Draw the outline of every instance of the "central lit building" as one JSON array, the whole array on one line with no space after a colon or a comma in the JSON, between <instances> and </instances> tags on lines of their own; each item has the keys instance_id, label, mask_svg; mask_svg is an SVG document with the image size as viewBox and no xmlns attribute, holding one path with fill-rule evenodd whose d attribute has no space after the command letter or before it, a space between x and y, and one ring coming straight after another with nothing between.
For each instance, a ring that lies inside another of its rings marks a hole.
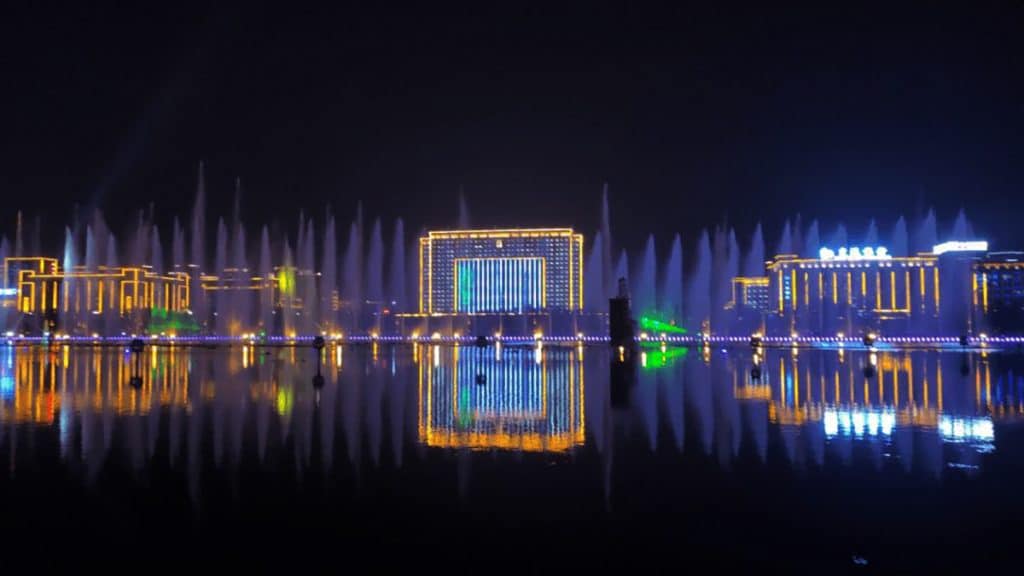
<instances>
[{"instance_id":1,"label":"central lit building","mask_svg":"<svg viewBox=\"0 0 1024 576\"><path fill-rule=\"evenodd\" d=\"M419 286L419 310L425 314L518 314L554 311L580 311L583 303L582 272L583 237L570 228L532 229L433 231L420 239L419 252L420 271Z\"/></svg>"}]
</instances>

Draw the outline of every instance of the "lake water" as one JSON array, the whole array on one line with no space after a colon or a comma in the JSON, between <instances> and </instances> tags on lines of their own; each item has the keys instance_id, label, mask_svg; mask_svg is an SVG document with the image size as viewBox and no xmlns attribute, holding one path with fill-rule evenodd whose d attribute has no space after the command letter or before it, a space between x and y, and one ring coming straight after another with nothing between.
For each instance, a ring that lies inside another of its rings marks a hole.
<instances>
[{"instance_id":1,"label":"lake water","mask_svg":"<svg viewBox=\"0 0 1024 576\"><path fill-rule=\"evenodd\" d=\"M309 348L150 348L137 357L120 348L0 347L0 567L138 569L234 567L349 570L540 571L650 567L678 573L710 560L715 569L777 567L799 572L1013 568L1018 564L1024 485L1024 357L1012 352L769 350L756 360L761 374L753 379L751 349L646 348L633 370L620 366L606 348L500 348L382 345L327 348L320 357Z\"/></svg>"}]
</instances>

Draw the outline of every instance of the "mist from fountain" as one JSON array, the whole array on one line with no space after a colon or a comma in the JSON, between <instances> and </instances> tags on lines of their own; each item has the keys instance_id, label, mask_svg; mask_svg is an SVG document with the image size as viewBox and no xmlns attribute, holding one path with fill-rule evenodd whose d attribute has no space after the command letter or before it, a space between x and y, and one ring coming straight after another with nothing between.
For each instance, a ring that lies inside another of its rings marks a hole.
<instances>
[{"instance_id":1,"label":"mist from fountain","mask_svg":"<svg viewBox=\"0 0 1024 576\"><path fill-rule=\"evenodd\" d=\"M215 332L220 333L228 333L230 318L230 297L229 292L225 290L225 279L222 271L227 268L228 260L228 234L226 225L223 218L218 218L215 241L215 252L214 269L218 274L217 285L218 289L212 299L213 313L214 317L211 322Z\"/></svg>"},{"instance_id":2,"label":"mist from fountain","mask_svg":"<svg viewBox=\"0 0 1024 576\"><path fill-rule=\"evenodd\" d=\"M459 189L458 210L458 218L457 223L458 229L463 230L470 229L471 225L470 215L463 188L461 185Z\"/></svg>"},{"instance_id":3,"label":"mist from fountain","mask_svg":"<svg viewBox=\"0 0 1024 576\"><path fill-rule=\"evenodd\" d=\"M636 279L633 300L633 311L635 315L647 315L653 313L656 307L657 266L655 240L652 233L648 238Z\"/></svg>"},{"instance_id":4,"label":"mist from fountain","mask_svg":"<svg viewBox=\"0 0 1024 576\"><path fill-rule=\"evenodd\" d=\"M710 293L711 287L711 275L712 259L710 239L706 228L699 237L696 252L696 262L687 287L687 301L685 306L687 311L688 324L698 331L710 327L711 299Z\"/></svg>"},{"instance_id":5,"label":"mist from fountain","mask_svg":"<svg viewBox=\"0 0 1024 576\"><path fill-rule=\"evenodd\" d=\"M874 219L870 219L862 244L865 246L874 246L878 245L879 237L877 225Z\"/></svg>"},{"instance_id":6,"label":"mist from fountain","mask_svg":"<svg viewBox=\"0 0 1024 576\"><path fill-rule=\"evenodd\" d=\"M844 224L840 223L837 226L830 240L830 244L833 249L837 249L844 246L847 246L848 242L848 236L846 228Z\"/></svg>"},{"instance_id":7,"label":"mist from fountain","mask_svg":"<svg viewBox=\"0 0 1024 576\"><path fill-rule=\"evenodd\" d=\"M889 249L891 254L898 256L910 256L907 224L902 214L895 222L891 236Z\"/></svg>"},{"instance_id":8,"label":"mist from fountain","mask_svg":"<svg viewBox=\"0 0 1024 576\"><path fill-rule=\"evenodd\" d=\"M259 293L259 320L264 331L269 334L275 329L273 320L275 312L274 292L268 280ZM273 273L271 257L271 250L268 227L264 225L261 232L258 264L257 269L258 276L265 279L270 278Z\"/></svg>"},{"instance_id":9,"label":"mist from fountain","mask_svg":"<svg viewBox=\"0 0 1024 576\"><path fill-rule=\"evenodd\" d=\"M118 257L117 240L113 233L108 233L107 237L105 255L104 253L106 269L111 270L116 269L119 263ZM104 316L104 332L107 334L114 334L123 328L120 318L112 314L108 314ZM108 291L109 297L106 308L109 310L114 310L116 301L112 282Z\"/></svg>"},{"instance_id":10,"label":"mist from fountain","mask_svg":"<svg viewBox=\"0 0 1024 576\"><path fill-rule=\"evenodd\" d=\"M317 290L315 259L315 229L312 219L307 219L305 231L301 238L302 245L298 246L299 266L296 276L305 275L308 281L303 282L302 307L299 317L301 321L298 328L299 332L306 335L320 332L317 326L319 322L318 306L319 302Z\"/></svg>"},{"instance_id":11,"label":"mist from fountain","mask_svg":"<svg viewBox=\"0 0 1024 576\"><path fill-rule=\"evenodd\" d=\"M585 296L584 305L585 311L590 313L603 312L608 305L607 300L603 298L605 282L604 261L604 249L602 233L600 231L595 234L591 247L591 251L584 268L584 292Z\"/></svg>"},{"instance_id":12,"label":"mist from fountain","mask_svg":"<svg viewBox=\"0 0 1024 576\"><path fill-rule=\"evenodd\" d=\"M178 219L174 217L172 229L172 251L171 270L175 272L187 272L186 249L186 241L184 231Z\"/></svg>"},{"instance_id":13,"label":"mist from fountain","mask_svg":"<svg viewBox=\"0 0 1024 576\"><path fill-rule=\"evenodd\" d=\"M64 270L74 270L78 261L75 249L74 235L70 227L65 227L65 240L63 254L63 259L61 264ZM78 314L75 306L69 305L67 308L68 324L75 327L78 323ZM69 278L64 281L66 293L76 293L76 280Z\"/></svg>"},{"instance_id":14,"label":"mist from fountain","mask_svg":"<svg viewBox=\"0 0 1024 576\"><path fill-rule=\"evenodd\" d=\"M284 334L289 335L295 333L295 312L296 306L295 283L296 276L295 271L295 263L289 241L285 238L282 257L282 277L284 286L280 286L280 306L279 310L280 318L280 328Z\"/></svg>"},{"instance_id":15,"label":"mist from fountain","mask_svg":"<svg viewBox=\"0 0 1024 576\"><path fill-rule=\"evenodd\" d=\"M321 264L320 268L322 275L319 280L319 300L321 308L320 318L326 330L334 331L337 327L337 312L334 305L334 296L338 286L337 269L338 265L336 227L334 216L328 211L325 226L321 256Z\"/></svg>"},{"instance_id":16,"label":"mist from fountain","mask_svg":"<svg viewBox=\"0 0 1024 576\"><path fill-rule=\"evenodd\" d=\"M362 239L359 218L350 225L348 244L344 256L342 287L344 299L347 305L346 329L350 332L358 328L360 321L358 311L361 307L363 302L362 257Z\"/></svg>"},{"instance_id":17,"label":"mist from fountain","mask_svg":"<svg viewBox=\"0 0 1024 576\"><path fill-rule=\"evenodd\" d=\"M14 256L19 257L24 257L24 232L23 215L21 211L19 210L16 217L16 226L15 239Z\"/></svg>"},{"instance_id":18,"label":"mist from fountain","mask_svg":"<svg viewBox=\"0 0 1024 576\"><path fill-rule=\"evenodd\" d=\"M190 301L194 317L201 325L207 321L207 305L205 293L201 286L201 272L206 269L206 248L204 243L206 202L204 167L201 161L198 168L198 178L197 187L191 222L191 264L193 268L189 271L191 280L190 292Z\"/></svg>"},{"instance_id":19,"label":"mist from fountain","mask_svg":"<svg viewBox=\"0 0 1024 576\"><path fill-rule=\"evenodd\" d=\"M626 279L627 283L631 290L633 289L633 285L630 281L628 259L627 253L625 249L620 252L615 271L615 276L617 279L621 278Z\"/></svg>"},{"instance_id":20,"label":"mist from fountain","mask_svg":"<svg viewBox=\"0 0 1024 576\"><path fill-rule=\"evenodd\" d=\"M389 304L395 312L411 312L406 297L405 248L404 222L399 217L395 222L391 247L390 260L388 268L388 282L387 297Z\"/></svg>"},{"instance_id":21,"label":"mist from fountain","mask_svg":"<svg viewBox=\"0 0 1024 576\"><path fill-rule=\"evenodd\" d=\"M684 298L683 289L683 251L681 237L677 232L673 238L668 258L665 264L665 271L662 277L663 282L661 292L659 309L665 317L678 323L682 323Z\"/></svg>"},{"instance_id":22,"label":"mist from fountain","mask_svg":"<svg viewBox=\"0 0 1024 576\"><path fill-rule=\"evenodd\" d=\"M159 234L159 230L157 226L153 225L150 232L151 239L149 263L154 273L160 275L164 274L163 252ZM151 307L158 308L162 307L165 300L164 283L156 281L153 285L153 304Z\"/></svg>"},{"instance_id":23,"label":"mist from fountain","mask_svg":"<svg viewBox=\"0 0 1024 576\"><path fill-rule=\"evenodd\" d=\"M605 274L603 281L603 289L599 299L600 302L605 302L616 293L618 277L614 273L612 257L613 251L613 239L611 233L608 192L608 186L605 182L602 192L601 217L601 224L600 231L603 241L602 269Z\"/></svg>"},{"instance_id":24,"label":"mist from fountain","mask_svg":"<svg viewBox=\"0 0 1024 576\"><path fill-rule=\"evenodd\" d=\"M956 217L952 229L951 238L957 240L968 240L973 239L974 236L972 227L966 216L965 211L961 208Z\"/></svg>"},{"instance_id":25,"label":"mist from fountain","mask_svg":"<svg viewBox=\"0 0 1024 576\"><path fill-rule=\"evenodd\" d=\"M780 239L776 247L776 254L793 254L794 249L792 235L792 231L790 221L787 219L784 224L780 237Z\"/></svg>"},{"instance_id":26,"label":"mist from fountain","mask_svg":"<svg viewBox=\"0 0 1024 576\"><path fill-rule=\"evenodd\" d=\"M384 300L383 279L383 265L384 253L382 235L382 226L379 218L374 220L370 235L369 252L365 266L366 274L366 299L376 305Z\"/></svg>"},{"instance_id":27,"label":"mist from fountain","mask_svg":"<svg viewBox=\"0 0 1024 576\"><path fill-rule=\"evenodd\" d=\"M917 226L914 233L913 250L916 252L930 252L934 245L938 244L937 222L934 210L930 207Z\"/></svg>"},{"instance_id":28,"label":"mist from fountain","mask_svg":"<svg viewBox=\"0 0 1024 576\"><path fill-rule=\"evenodd\" d=\"M821 247L819 228L818 221L814 219L811 223L805 236L803 250L801 254L803 257L816 258Z\"/></svg>"},{"instance_id":29,"label":"mist from fountain","mask_svg":"<svg viewBox=\"0 0 1024 576\"><path fill-rule=\"evenodd\" d=\"M751 237L750 246L745 259L744 258L743 272L744 276L751 277L763 276L765 273L765 243L761 223L758 222Z\"/></svg>"}]
</instances>

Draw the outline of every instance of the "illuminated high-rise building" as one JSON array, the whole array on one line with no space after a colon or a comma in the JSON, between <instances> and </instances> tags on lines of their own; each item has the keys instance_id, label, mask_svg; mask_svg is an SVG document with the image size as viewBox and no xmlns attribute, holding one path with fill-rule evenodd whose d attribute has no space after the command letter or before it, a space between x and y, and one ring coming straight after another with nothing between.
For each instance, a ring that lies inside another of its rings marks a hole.
<instances>
[{"instance_id":1,"label":"illuminated high-rise building","mask_svg":"<svg viewBox=\"0 0 1024 576\"><path fill-rule=\"evenodd\" d=\"M550 312L576 312L582 310L583 302L582 263L583 237L567 228L551 229L525 229L434 231L419 239L419 313L428 315L445 314L473 315L482 314L520 314Z\"/></svg>"}]
</instances>

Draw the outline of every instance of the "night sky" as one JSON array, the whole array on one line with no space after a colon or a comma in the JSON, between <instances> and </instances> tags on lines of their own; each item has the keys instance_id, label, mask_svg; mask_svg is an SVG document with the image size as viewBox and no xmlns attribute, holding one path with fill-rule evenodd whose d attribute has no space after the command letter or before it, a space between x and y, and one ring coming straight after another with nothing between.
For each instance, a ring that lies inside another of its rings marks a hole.
<instances>
[{"instance_id":1,"label":"night sky","mask_svg":"<svg viewBox=\"0 0 1024 576\"><path fill-rule=\"evenodd\" d=\"M128 222L136 210L155 201L165 231L172 214L186 215L193 199L198 161L206 161L211 206L227 215L235 177L243 180L245 221L293 223L300 207L318 214L328 202L343 221L351 218L360 199L368 216L405 217L408 230L454 225L459 187L464 187L475 226L572 225L590 233L597 227L601 186L609 183L616 238L638 249L645 234L655 232L663 243L676 230L691 242L699 228L727 220L745 238L756 220L762 220L771 246L785 217L821 218L825 234L842 218L855 239L874 215L884 235L899 212L912 217L932 203L946 225L961 205L998 248L1024 248L1024 233L1018 224L1024 178L1024 9L1019 5L849 4L785 10L776 6L739 10L676 3L665 9L640 8L632 3L529 8L518 2L446 7L436 3L338 3L326 8L240 6L128 3L114 7L86 1L52 11L27 2L6 9L0 24L0 186L4 200L0 232L12 236L16 209L42 214L57 243L75 205L103 208L113 224Z\"/></svg>"}]
</instances>

